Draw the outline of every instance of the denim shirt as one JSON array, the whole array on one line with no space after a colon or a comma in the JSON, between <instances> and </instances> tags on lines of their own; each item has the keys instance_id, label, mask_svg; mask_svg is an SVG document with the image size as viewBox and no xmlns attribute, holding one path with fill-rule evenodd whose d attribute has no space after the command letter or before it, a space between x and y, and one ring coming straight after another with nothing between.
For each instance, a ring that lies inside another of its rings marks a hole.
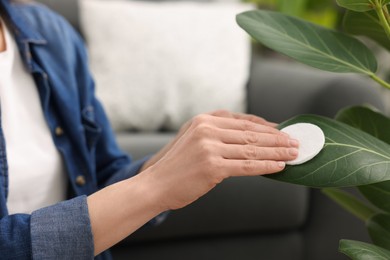
<instances>
[{"instance_id":1,"label":"denim shirt","mask_svg":"<svg viewBox=\"0 0 390 260\"><path fill-rule=\"evenodd\" d=\"M11 3L7 0L0 0L3 11L2 17L7 23L13 33L27 70L31 73L37 86L43 111L54 141L64 160L73 197L66 201L35 211L30 215L26 214L8 215L6 204L8 189L8 178L7 161L4 136L0 124L0 259L93 259L94 250L91 226L85 197L108 185L135 175L143 164L144 160L131 163L130 158L118 148L111 128L101 105L94 95L94 83L88 68L85 47L80 37L63 18L41 5L35 4L19 4ZM104 252L95 259L110 259L109 252Z\"/></svg>"}]
</instances>

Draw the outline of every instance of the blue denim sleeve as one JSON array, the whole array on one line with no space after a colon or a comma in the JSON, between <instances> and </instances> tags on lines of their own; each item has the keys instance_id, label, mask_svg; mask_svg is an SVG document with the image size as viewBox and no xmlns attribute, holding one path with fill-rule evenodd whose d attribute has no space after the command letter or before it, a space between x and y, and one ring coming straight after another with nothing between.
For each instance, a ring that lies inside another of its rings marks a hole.
<instances>
[{"instance_id":1,"label":"blue denim sleeve","mask_svg":"<svg viewBox=\"0 0 390 260\"><path fill-rule=\"evenodd\" d=\"M93 259L94 255L94 248L92 231L88 211L86 196L81 196L73 199L56 204L55 205L34 211L31 215L30 229L31 235L31 250L33 259L71 259L76 260Z\"/></svg>"},{"instance_id":2,"label":"blue denim sleeve","mask_svg":"<svg viewBox=\"0 0 390 260\"><path fill-rule=\"evenodd\" d=\"M2 217L0 221L0 249L1 259L32 259L31 252L30 221L30 215L20 214Z\"/></svg>"},{"instance_id":3,"label":"blue denim sleeve","mask_svg":"<svg viewBox=\"0 0 390 260\"><path fill-rule=\"evenodd\" d=\"M143 165L150 157L151 156L149 156L140 160L134 161L126 167L120 170L114 174L109 178L105 184L105 186L107 186L115 183L129 178L138 174Z\"/></svg>"}]
</instances>

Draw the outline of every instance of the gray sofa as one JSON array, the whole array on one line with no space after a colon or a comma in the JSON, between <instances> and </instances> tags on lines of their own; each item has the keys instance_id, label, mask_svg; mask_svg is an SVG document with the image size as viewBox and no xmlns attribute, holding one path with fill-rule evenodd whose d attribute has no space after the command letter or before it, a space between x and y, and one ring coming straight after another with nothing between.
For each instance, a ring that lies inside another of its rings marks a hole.
<instances>
[{"instance_id":1,"label":"gray sofa","mask_svg":"<svg viewBox=\"0 0 390 260\"><path fill-rule=\"evenodd\" d=\"M168 259L172 260L193 259L238 259L242 260L257 259L289 259L293 260L308 259L346 259L337 252L339 238L368 240L364 225L323 196L318 190L277 182L260 177L236 178L227 180L204 197L186 208L172 212L164 223L154 228L146 227L138 231L113 248L114 259ZM380 109L384 108L379 91L366 80L353 76L325 73L286 61L269 59L253 54L251 76L248 85L248 113L260 115L272 121L280 122L298 114L313 113L332 117L342 107L355 104L369 103ZM117 134L119 145L136 159L155 152L173 137L175 133L163 132L122 132ZM80 31L79 24L77 0L39 0L65 16L76 29Z\"/></svg>"}]
</instances>

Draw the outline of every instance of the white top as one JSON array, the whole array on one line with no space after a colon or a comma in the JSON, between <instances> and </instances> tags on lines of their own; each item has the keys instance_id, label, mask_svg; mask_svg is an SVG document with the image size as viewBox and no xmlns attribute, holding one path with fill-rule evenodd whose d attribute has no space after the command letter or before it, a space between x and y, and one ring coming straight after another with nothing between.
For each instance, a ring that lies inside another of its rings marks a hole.
<instances>
[{"instance_id":1,"label":"white top","mask_svg":"<svg viewBox=\"0 0 390 260\"><path fill-rule=\"evenodd\" d=\"M6 43L6 50L0 53L0 94L1 122L5 138L7 158L9 173L9 192L7 202L7 206L10 214L19 213L30 213L35 210L61 201L66 198L67 183L64 165L60 154L55 146L48 126L44 117L37 88L30 73L26 69L23 64L15 42L7 28L3 25Z\"/></svg>"}]
</instances>

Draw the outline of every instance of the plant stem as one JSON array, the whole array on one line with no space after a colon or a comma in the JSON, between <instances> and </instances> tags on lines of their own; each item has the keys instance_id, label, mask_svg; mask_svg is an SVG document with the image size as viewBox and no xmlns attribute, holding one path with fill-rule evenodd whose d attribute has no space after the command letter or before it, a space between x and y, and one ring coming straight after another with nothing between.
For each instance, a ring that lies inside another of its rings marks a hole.
<instances>
[{"instance_id":1,"label":"plant stem","mask_svg":"<svg viewBox=\"0 0 390 260\"><path fill-rule=\"evenodd\" d=\"M349 193L339 188L326 188L322 189L323 193L346 210L363 221L365 222L371 217L377 213L377 210L370 205L366 203Z\"/></svg>"},{"instance_id":2,"label":"plant stem","mask_svg":"<svg viewBox=\"0 0 390 260\"><path fill-rule=\"evenodd\" d=\"M375 0L375 8L382 26L385 31L388 38L390 39L390 27L389 22L386 16L384 8L387 8L387 6L382 6L381 1L379 0Z\"/></svg>"},{"instance_id":3,"label":"plant stem","mask_svg":"<svg viewBox=\"0 0 390 260\"><path fill-rule=\"evenodd\" d=\"M377 76L377 75L373 73L369 75L370 77L371 78L382 86L388 89L390 89L390 84L385 81Z\"/></svg>"},{"instance_id":4,"label":"plant stem","mask_svg":"<svg viewBox=\"0 0 390 260\"><path fill-rule=\"evenodd\" d=\"M385 16L388 22L389 24L390 22L390 18L389 11L387 7L387 6L386 4L383 8Z\"/></svg>"},{"instance_id":5,"label":"plant stem","mask_svg":"<svg viewBox=\"0 0 390 260\"><path fill-rule=\"evenodd\" d=\"M389 12L387 8L387 5L382 5L382 1L380 0L375 0L375 4L374 2L376 12L380 20L382 26L389 40L390 40L390 29ZM373 73L369 75L369 76L378 83L382 86L388 89L390 89L390 84L386 82L382 79L377 76L377 75Z\"/></svg>"}]
</instances>

